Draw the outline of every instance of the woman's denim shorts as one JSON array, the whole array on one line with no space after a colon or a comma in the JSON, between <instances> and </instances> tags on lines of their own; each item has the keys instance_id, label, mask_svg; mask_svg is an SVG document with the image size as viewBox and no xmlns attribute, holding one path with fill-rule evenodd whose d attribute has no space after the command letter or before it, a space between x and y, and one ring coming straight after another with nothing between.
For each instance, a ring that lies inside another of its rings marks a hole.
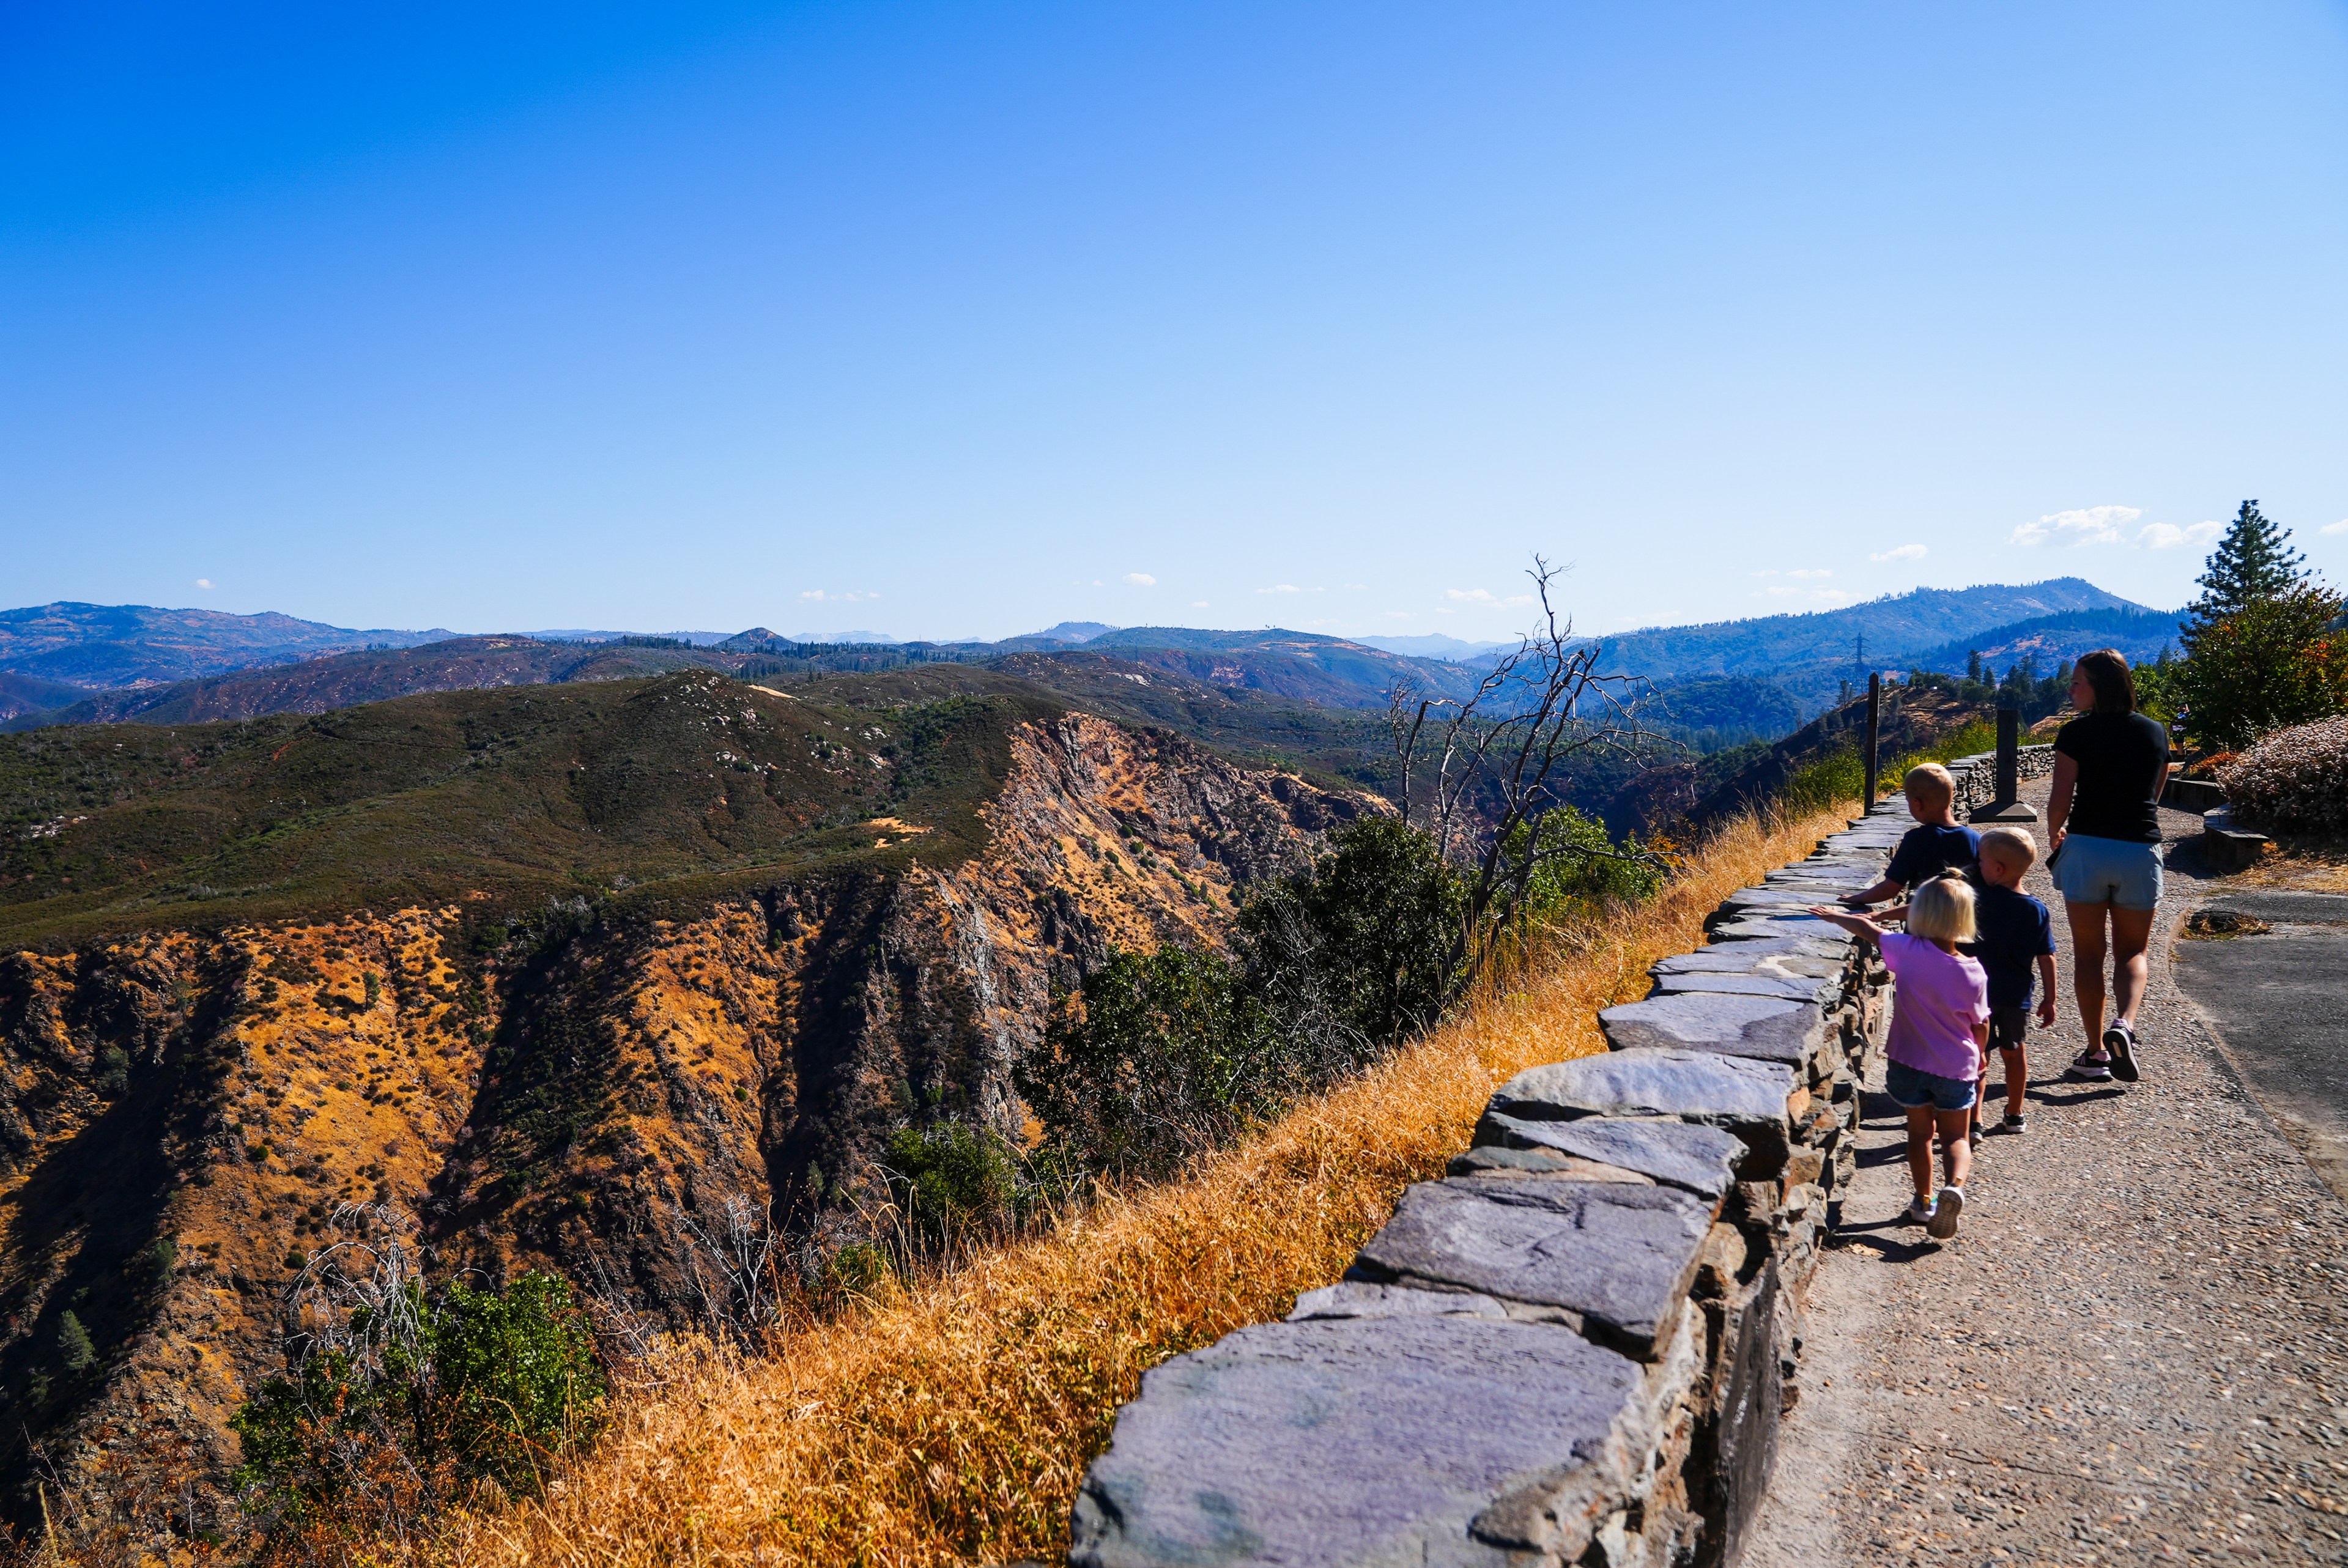
<instances>
[{"instance_id":1,"label":"woman's denim shorts","mask_svg":"<svg viewBox=\"0 0 2348 1568\"><path fill-rule=\"evenodd\" d=\"M1973 1107L1976 1089L1975 1082L1935 1076L1895 1059L1887 1063L1885 1088L1890 1098L1903 1109L1911 1109L1929 1106L1939 1111L1959 1111Z\"/></svg>"},{"instance_id":2,"label":"woman's denim shorts","mask_svg":"<svg viewBox=\"0 0 2348 1568\"><path fill-rule=\"evenodd\" d=\"M2072 834L2065 837L2051 872L2057 889L2065 903L2094 905L2108 903L2122 910L2150 911L2157 907L2164 886L2161 845Z\"/></svg>"}]
</instances>

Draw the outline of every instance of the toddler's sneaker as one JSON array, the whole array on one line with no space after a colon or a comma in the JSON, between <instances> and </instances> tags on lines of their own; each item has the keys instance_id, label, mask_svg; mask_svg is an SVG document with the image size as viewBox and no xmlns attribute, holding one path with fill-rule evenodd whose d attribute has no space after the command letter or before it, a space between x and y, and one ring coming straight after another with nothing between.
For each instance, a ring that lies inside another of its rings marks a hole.
<instances>
[{"instance_id":1,"label":"toddler's sneaker","mask_svg":"<svg viewBox=\"0 0 2348 1568\"><path fill-rule=\"evenodd\" d=\"M1928 1233L1933 1239L1945 1240L1954 1236L1966 1201L1963 1189L1950 1185L1941 1190L1928 1222Z\"/></svg>"},{"instance_id":2,"label":"toddler's sneaker","mask_svg":"<svg viewBox=\"0 0 2348 1568\"><path fill-rule=\"evenodd\" d=\"M2116 1019L2103 1033L2103 1045L2110 1055L2112 1073L2121 1080L2133 1083L2139 1080L2140 1073L2136 1057L2136 1041L2131 1025Z\"/></svg>"},{"instance_id":3,"label":"toddler's sneaker","mask_svg":"<svg viewBox=\"0 0 2348 1568\"><path fill-rule=\"evenodd\" d=\"M2111 1064L2107 1060L2097 1057L2089 1053L2082 1053L2070 1067L2067 1077L2088 1082L2109 1082L2113 1077Z\"/></svg>"},{"instance_id":4,"label":"toddler's sneaker","mask_svg":"<svg viewBox=\"0 0 2348 1568\"><path fill-rule=\"evenodd\" d=\"M2025 1133L2027 1130L2026 1114L2009 1111L2005 1114L2001 1124L2001 1130L2003 1133L2017 1135Z\"/></svg>"},{"instance_id":5,"label":"toddler's sneaker","mask_svg":"<svg viewBox=\"0 0 2348 1568\"><path fill-rule=\"evenodd\" d=\"M1935 1212L1934 1201L1921 1195L1912 1196L1905 1214L1907 1220L1916 1222L1930 1222Z\"/></svg>"}]
</instances>

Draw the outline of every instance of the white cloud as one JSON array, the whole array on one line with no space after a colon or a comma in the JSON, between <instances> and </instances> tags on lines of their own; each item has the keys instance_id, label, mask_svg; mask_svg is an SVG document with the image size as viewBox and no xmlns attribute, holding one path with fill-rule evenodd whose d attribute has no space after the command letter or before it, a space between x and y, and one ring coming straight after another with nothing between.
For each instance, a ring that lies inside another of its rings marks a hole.
<instances>
[{"instance_id":1,"label":"white cloud","mask_svg":"<svg viewBox=\"0 0 2348 1568\"><path fill-rule=\"evenodd\" d=\"M1873 562L1887 562L1919 559L1929 553L1928 547L1921 543L1908 543L1883 552L1870 554L1869 558Z\"/></svg>"},{"instance_id":2,"label":"white cloud","mask_svg":"<svg viewBox=\"0 0 2348 1568\"><path fill-rule=\"evenodd\" d=\"M1790 578L1806 580L1828 578L1834 574L1830 569L1795 569L1787 571L1785 574Z\"/></svg>"},{"instance_id":3,"label":"white cloud","mask_svg":"<svg viewBox=\"0 0 2348 1568\"><path fill-rule=\"evenodd\" d=\"M804 601L837 603L859 603L877 600L880 595L873 592L855 591L830 592L821 589L801 591L798 596Z\"/></svg>"},{"instance_id":4,"label":"white cloud","mask_svg":"<svg viewBox=\"0 0 2348 1568\"><path fill-rule=\"evenodd\" d=\"M1818 588L1810 591L1809 596L1813 601L1827 602L1838 602L1849 599L1850 595L1848 592L1834 588Z\"/></svg>"},{"instance_id":5,"label":"white cloud","mask_svg":"<svg viewBox=\"0 0 2348 1568\"><path fill-rule=\"evenodd\" d=\"M1488 590L1479 588L1470 590L1447 589L1446 598L1457 603L1488 603L1497 602L1494 595Z\"/></svg>"},{"instance_id":6,"label":"white cloud","mask_svg":"<svg viewBox=\"0 0 2348 1568\"><path fill-rule=\"evenodd\" d=\"M1789 597L1797 594L1800 591L1795 587L1772 585L1759 592L1762 593L1776 597Z\"/></svg>"},{"instance_id":7,"label":"white cloud","mask_svg":"<svg viewBox=\"0 0 2348 1568\"><path fill-rule=\"evenodd\" d=\"M1157 585L1157 579L1151 574L1138 572L1125 573L1121 580L1126 584L1141 587L1151 587Z\"/></svg>"},{"instance_id":8,"label":"white cloud","mask_svg":"<svg viewBox=\"0 0 2348 1568\"><path fill-rule=\"evenodd\" d=\"M1295 584L1281 583L1267 587L1260 588L1254 591L1260 594L1291 594L1302 592Z\"/></svg>"},{"instance_id":9,"label":"white cloud","mask_svg":"<svg viewBox=\"0 0 2348 1568\"><path fill-rule=\"evenodd\" d=\"M1210 608L1210 603L1205 601L1196 601L1191 603L1190 608L1202 609Z\"/></svg>"},{"instance_id":10,"label":"white cloud","mask_svg":"<svg viewBox=\"0 0 2348 1568\"><path fill-rule=\"evenodd\" d=\"M204 578L194 579L194 585L202 590L211 590L213 585L211 580Z\"/></svg>"},{"instance_id":11,"label":"white cloud","mask_svg":"<svg viewBox=\"0 0 2348 1568\"><path fill-rule=\"evenodd\" d=\"M2206 544L2223 531L2223 524L2214 521L2205 521L2183 529L2162 523L2147 523L2136 534L2133 542L2141 547L2157 550L2187 545L2198 547Z\"/></svg>"},{"instance_id":12,"label":"white cloud","mask_svg":"<svg viewBox=\"0 0 2348 1568\"><path fill-rule=\"evenodd\" d=\"M2343 519L2317 531L2322 535L2334 535L2348 534L2348 519Z\"/></svg>"},{"instance_id":13,"label":"white cloud","mask_svg":"<svg viewBox=\"0 0 2348 1568\"><path fill-rule=\"evenodd\" d=\"M2115 504L2082 509L2074 509L2043 516L2035 522L2018 525L2010 538L2013 543L2034 546L2059 538L2075 546L2121 542L2123 526L2135 522L2141 515L2141 509Z\"/></svg>"},{"instance_id":14,"label":"white cloud","mask_svg":"<svg viewBox=\"0 0 2348 1568\"><path fill-rule=\"evenodd\" d=\"M1348 591L1365 591L1368 586L1365 583L1349 583L1342 585Z\"/></svg>"}]
</instances>

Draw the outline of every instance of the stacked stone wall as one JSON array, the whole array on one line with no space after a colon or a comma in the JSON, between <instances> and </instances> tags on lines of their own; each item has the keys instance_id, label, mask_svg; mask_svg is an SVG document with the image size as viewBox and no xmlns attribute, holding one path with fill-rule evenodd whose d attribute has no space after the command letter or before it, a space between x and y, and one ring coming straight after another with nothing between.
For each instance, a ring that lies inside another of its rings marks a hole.
<instances>
[{"instance_id":1,"label":"stacked stone wall","mask_svg":"<svg viewBox=\"0 0 2348 1568\"><path fill-rule=\"evenodd\" d=\"M1409 1563L1437 1568L1634 1568L1734 1563L1773 1466L1779 1417L1797 1398L1802 1302L1854 1168L1859 1086L1888 1025L1888 977L1869 946L1803 910L1874 882L1910 820L1895 798L1709 916L1707 945L1654 965L1650 995L1599 1014L1608 1053L1531 1068L1500 1087L1447 1178L1412 1186L1340 1282L1303 1295L1287 1321L1248 1327L1149 1372L1084 1482L1072 1516L1071 1568L1173 1568L1177 1563L1348 1568ZM1993 758L1956 762L1962 810L1991 798ZM2050 748L2024 750L2025 777L2052 768Z\"/></svg>"}]
</instances>

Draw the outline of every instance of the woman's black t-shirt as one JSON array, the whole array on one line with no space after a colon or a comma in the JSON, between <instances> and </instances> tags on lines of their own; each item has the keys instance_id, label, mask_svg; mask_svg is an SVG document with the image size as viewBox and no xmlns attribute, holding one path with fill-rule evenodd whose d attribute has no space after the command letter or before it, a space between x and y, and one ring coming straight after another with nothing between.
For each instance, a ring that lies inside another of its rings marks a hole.
<instances>
[{"instance_id":1,"label":"woman's black t-shirt","mask_svg":"<svg viewBox=\"0 0 2348 1568\"><path fill-rule=\"evenodd\" d=\"M2164 783L2168 755L2168 736L2161 724L2140 713L2091 713L2074 719L2058 730L2054 750L2077 763L2077 781L2065 830L2083 836L2157 844L2161 839L2156 803Z\"/></svg>"}]
</instances>

